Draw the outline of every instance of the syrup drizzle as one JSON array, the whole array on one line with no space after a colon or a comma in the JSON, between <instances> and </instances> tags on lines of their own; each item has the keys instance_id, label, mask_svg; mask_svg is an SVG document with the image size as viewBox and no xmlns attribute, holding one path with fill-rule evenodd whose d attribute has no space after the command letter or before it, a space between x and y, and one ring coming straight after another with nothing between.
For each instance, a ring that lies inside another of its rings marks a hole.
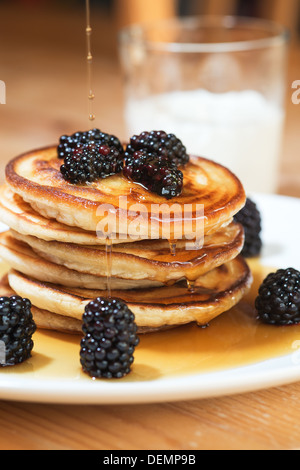
<instances>
[{"instance_id":1,"label":"syrup drizzle","mask_svg":"<svg viewBox=\"0 0 300 470\"><path fill-rule=\"evenodd\" d=\"M195 282L194 280L186 279L187 287L189 293L195 293L196 289L195 286Z\"/></svg>"},{"instance_id":2,"label":"syrup drizzle","mask_svg":"<svg viewBox=\"0 0 300 470\"><path fill-rule=\"evenodd\" d=\"M90 4L89 0L86 0L86 32L87 54L87 71L88 93L88 113L90 122L95 120L95 115L93 111L93 105L95 96L93 91L92 82L92 66L93 58L91 50L91 43L92 29L90 19ZM112 242L110 236L106 240L106 255L107 277L107 297L111 299L111 288L112 266Z\"/></svg>"},{"instance_id":3,"label":"syrup drizzle","mask_svg":"<svg viewBox=\"0 0 300 470\"><path fill-rule=\"evenodd\" d=\"M111 298L111 287L112 267L112 243L111 238L107 238L106 241L106 255L107 275L107 297L110 298Z\"/></svg>"},{"instance_id":4,"label":"syrup drizzle","mask_svg":"<svg viewBox=\"0 0 300 470\"><path fill-rule=\"evenodd\" d=\"M87 50L87 67L88 89L88 98L89 120L91 121L95 120L95 115L93 111L93 103L95 96L93 92L92 85L92 64L93 58L91 50L91 41L92 29L90 21L90 4L89 0L86 0L86 28Z\"/></svg>"},{"instance_id":5,"label":"syrup drizzle","mask_svg":"<svg viewBox=\"0 0 300 470\"><path fill-rule=\"evenodd\" d=\"M170 252L172 256L176 256L177 241L175 240L169 240Z\"/></svg>"}]
</instances>

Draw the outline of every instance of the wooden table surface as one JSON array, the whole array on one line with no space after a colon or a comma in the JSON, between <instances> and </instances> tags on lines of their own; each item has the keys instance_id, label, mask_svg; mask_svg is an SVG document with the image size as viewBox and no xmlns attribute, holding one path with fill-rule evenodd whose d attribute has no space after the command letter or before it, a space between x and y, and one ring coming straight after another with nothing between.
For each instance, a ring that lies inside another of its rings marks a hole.
<instances>
[{"instance_id":1,"label":"wooden table surface","mask_svg":"<svg viewBox=\"0 0 300 470\"><path fill-rule=\"evenodd\" d=\"M130 406L75 406L21 403L0 401L0 449L72 449L143 450L250 449L280 450L300 448L300 382L288 386L235 396L174 403ZM5 81L7 86L7 104L0 107L1 154L0 160L1 180L6 162L14 156L34 147L55 143L59 134L89 127L87 116L84 16L68 10L57 13L40 11L33 8L22 11L0 4L0 79ZM97 118L94 125L126 138L126 133L122 113L122 80L115 54L115 31L110 22L102 15L95 17L94 50L94 67L96 103L95 108ZM293 46L291 51L287 91L287 121L280 178L280 193L300 198L300 170L299 147L300 107L291 103L291 82L300 78L299 47Z\"/></svg>"}]
</instances>

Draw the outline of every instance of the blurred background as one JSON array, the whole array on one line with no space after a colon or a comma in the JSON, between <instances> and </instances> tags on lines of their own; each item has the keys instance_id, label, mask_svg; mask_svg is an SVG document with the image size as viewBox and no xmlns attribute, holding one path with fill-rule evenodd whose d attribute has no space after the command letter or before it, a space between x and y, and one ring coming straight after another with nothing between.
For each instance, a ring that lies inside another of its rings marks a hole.
<instances>
[{"instance_id":1,"label":"blurred background","mask_svg":"<svg viewBox=\"0 0 300 470\"><path fill-rule=\"evenodd\" d=\"M93 87L95 95L94 111L97 119L91 124L88 118L85 18L85 0L0 0L0 79L6 83L6 105L0 105L0 129L1 134L0 179L3 180L5 164L11 158L30 149L56 143L61 134L97 127L127 140L123 111L123 88L118 53L118 31L124 26L132 23L174 16L206 14L231 14L271 19L288 27L291 32L286 104L287 108L286 128L281 162L280 193L300 197L300 168L299 147L300 105L292 104L292 83L300 78L300 0L90 0L91 12L93 67Z\"/></svg>"}]
</instances>

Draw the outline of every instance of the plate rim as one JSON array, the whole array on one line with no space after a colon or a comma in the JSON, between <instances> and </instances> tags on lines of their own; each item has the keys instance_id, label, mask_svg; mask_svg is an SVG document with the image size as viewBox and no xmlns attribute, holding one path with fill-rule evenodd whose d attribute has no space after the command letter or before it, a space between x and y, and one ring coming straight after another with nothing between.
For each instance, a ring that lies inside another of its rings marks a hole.
<instances>
[{"instance_id":1,"label":"plate rim","mask_svg":"<svg viewBox=\"0 0 300 470\"><path fill-rule=\"evenodd\" d=\"M151 381L119 383L96 379L77 383L75 388L73 379L52 381L51 379L33 379L20 389L20 382L17 378L13 380L4 380L0 385L0 399L9 400L41 403L74 404L124 404L140 404L169 402L221 397L256 391L280 386L295 382L300 379L300 369L299 364L292 364L287 368L284 360L290 359L290 355L285 355L278 358L252 364L247 366L206 373L175 377ZM279 360L283 363L281 367L265 369L274 362ZM222 382L222 387L220 387L219 379L220 375L226 375L226 383ZM258 365L266 365L259 371L255 370Z\"/></svg>"},{"instance_id":2,"label":"plate rim","mask_svg":"<svg viewBox=\"0 0 300 470\"><path fill-rule=\"evenodd\" d=\"M286 355L242 366L202 373L190 374L147 381L121 382L121 378L113 381L94 379L90 381L77 381L73 379L31 378L27 381L18 377L3 374L0 378L0 398L5 400L41 403L72 404L144 404L168 402L210 398L246 393L293 383L300 380L300 368L298 363L291 360L292 354ZM248 195L259 204L264 200L278 200L284 203L292 202L300 205L300 198L276 194L252 193ZM0 231L7 229L5 224L0 224ZM226 380L220 381L226 375Z\"/></svg>"}]
</instances>

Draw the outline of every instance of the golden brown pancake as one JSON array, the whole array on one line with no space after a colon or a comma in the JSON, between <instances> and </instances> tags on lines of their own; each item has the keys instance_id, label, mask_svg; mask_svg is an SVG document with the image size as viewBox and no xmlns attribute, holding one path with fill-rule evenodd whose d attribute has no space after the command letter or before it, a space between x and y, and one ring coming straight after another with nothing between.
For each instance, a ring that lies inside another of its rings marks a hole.
<instances>
[{"instance_id":1,"label":"golden brown pancake","mask_svg":"<svg viewBox=\"0 0 300 470\"><path fill-rule=\"evenodd\" d=\"M157 328L184 325L192 322L196 322L201 325L205 325L219 315L237 304L248 290L252 281L251 273L245 261L241 256L234 260L208 273L197 280L194 292L189 292L184 282L172 286L151 289L123 291L112 291L110 296L124 300L134 314L138 327ZM91 300L104 295L100 290L93 290L68 288L35 280L18 272L11 270L8 275L9 285L18 295L29 298L34 306L40 309L49 311L53 313L81 320L84 308Z\"/></svg>"},{"instance_id":2,"label":"golden brown pancake","mask_svg":"<svg viewBox=\"0 0 300 470\"><path fill-rule=\"evenodd\" d=\"M11 288L8 282L8 276L6 273L0 280L0 296L3 297L9 297L15 295L16 295L14 291Z\"/></svg>"},{"instance_id":3,"label":"golden brown pancake","mask_svg":"<svg viewBox=\"0 0 300 470\"><path fill-rule=\"evenodd\" d=\"M241 225L233 223L212 235L206 237L204 246L197 250L187 250L185 241L177 241L175 256L171 253L169 243L164 240L151 240L113 246L111 254L111 276L119 278L133 280L150 280L162 283L184 279L195 280L205 273L233 259L241 252L244 242L244 231ZM99 276L107 276L107 254L105 248L98 246L85 246L51 241L47 242L34 237L26 236L11 231L11 235L17 239L26 243L41 257L55 263L79 272Z\"/></svg>"},{"instance_id":4,"label":"golden brown pancake","mask_svg":"<svg viewBox=\"0 0 300 470\"><path fill-rule=\"evenodd\" d=\"M73 319L69 317L65 317L61 315L56 315L50 312L36 308L37 307L32 306L31 310L34 321L37 327L41 329L55 330L60 332L71 333L75 334L82 333L81 323L79 320ZM10 297L16 295L9 285L8 281L8 277L6 274L0 281L0 296Z\"/></svg>"},{"instance_id":5,"label":"golden brown pancake","mask_svg":"<svg viewBox=\"0 0 300 470\"><path fill-rule=\"evenodd\" d=\"M0 258L7 263L10 267L30 276L38 280L48 282L60 284L64 286L89 288L101 290L107 290L107 275L100 276L79 272L43 258L36 254L29 245L12 237L9 231L4 233L0 234ZM114 277L110 281L111 288L116 289L134 289L152 287L160 287L164 284L149 280L133 280Z\"/></svg>"},{"instance_id":6,"label":"golden brown pancake","mask_svg":"<svg viewBox=\"0 0 300 470\"><path fill-rule=\"evenodd\" d=\"M156 238L179 239L183 237L182 219L191 222L184 232L186 238L194 236L197 223L202 219L205 234L212 233L232 220L233 216L245 205L246 197L242 184L229 170L214 162L200 157L191 157L189 163L183 168L184 186L181 195L169 201L147 190L139 184L135 184L121 175L115 175L97 182L81 186L72 185L65 181L60 172L61 161L57 157L56 147L50 147L29 152L18 157L8 164L6 170L6 177L8 185L38 212L46 218L53 218L66 225L78 227L91 232L99 230L99 226L104 221L111 229L115 224L115 232L143 238ZM198 208L204 206L204 216L199 214ZM173 221L171 231L168 222L170 217ZM177 215L174 219L172 207ZM182 214L183 206L187 211Z\"/></svg>"},{"instance_id":7,"label":"golden brown pancake","mask_svg":"<svg viewBox=\"0 0 300 470\"><path fill-rule=\"evenodd\" d=\"M80 320L62 315L60 315L32 306L31 310L32 312L33 318L38 329L52 330L57 331L62 333L73 334L83 334L82 329L82 324L81 320ZM6 274L0 281L0 296L7 296L9 297L17 294L9 287L8 277ZM143 334L155 332L167 328L138 328L138 333Z\"/></svg>"},{"instance_id":8,"label":"golden brown pancake","mask_svg":"<svg viewBox=\"0 0 300 470\"><path fill-rule=\"evenodd\" d=\"M113 243L112 258L111 297L123 299L135 315L139 332L149 332L195 322L203 326L239 302L251 285L252 277L245 260L239 256L244 240L243 228L232 222L234 216L245 204L246 196L240 181L227 169L207 159L192 156L189 163L183 168L184 186L181 195L169 201L145 189L142 185L131 182L120 174L89 184L78 186L67 183L59 172L62 161L57 158L56 147L48 147L26 153L10 162L6 169L7 185L0 190L0 219L13 230L0 236L0 254L12 267L7 278L11 292L30 299L35 320L39 327L64 331L81 333L81 321L85 306L93 299L107 294L107 258L105 248L106 238L99 238L99 231L107 228ZM186 240L200 240L205 234L203 247L186 250ZM176 257L170 253L170 244L176 240ZM192 281L193 290L188 290L185 278Z\"/></svg>"},{"instance_id":9,"label":"golden brown pancake","mask_svg":"<svg viewBox=\"0 0 300 470\"><path fill-rule=\"evenodd\" d=\"M12 191L10 187L5 184L0 187L0 221L19 233L26 235L31 235L47 241L55 240L60 242L73 243L85 245L106 245L106 240L98 237L95 231L89 232L79 228L65 225L58 222L54 219L49 219L44 217L33 209L30 204L26 202L17 194ZM115 239L111 239L111 244L128 243L135 240L126 239L123 235L121 239L117 234Z\"/></svg>"}]
</instances>

